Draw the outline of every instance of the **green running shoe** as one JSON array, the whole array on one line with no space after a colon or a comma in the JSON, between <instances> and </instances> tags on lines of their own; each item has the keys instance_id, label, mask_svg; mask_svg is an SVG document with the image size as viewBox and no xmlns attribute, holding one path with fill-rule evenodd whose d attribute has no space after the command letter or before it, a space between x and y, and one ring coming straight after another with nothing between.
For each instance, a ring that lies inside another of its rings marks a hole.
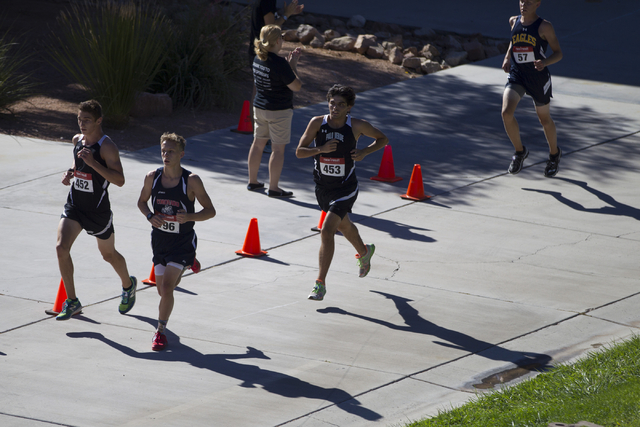
<instances>
[{"instance_id":1,"label":"green running shoe","mask_svg":"<svg viewBox=\"0 0 640 427\"><path fill-rule=\"evenodd\" d=\"M315 285L311 293L308 298L308 299L318 301L322 301L326 292L326 288L324 283L320 280L316 280Z\"/></svg>"},{"instance_id":2,"label":"green running shoe","mask_svg":"<svg viewBox=\"0 0 640 427\"><path fill-rule=\"evenodd\" d=\"M375 244L366 245L367 249L366 255L362 256L356 253L356 257L359 268L359 278L365 277L369 273L370 269L370 261L375 251Z\"/></svg>"},{"instance_id":3,"label":"green running shoe","mask_svg":"<svg viewBox=\"0 0 640 427\"><path fill-rule=\"evenodd\" d=\"M64 320L68 320L74 315L82 311L82 306L78 298L74 303L71 299L67 299L64 303L61 312L56 316L56 320L62 321Z\"/></svg>"},{"instance_id":4,"label":"green running shoe","mask_svg":"<svg viewBox=\"0 0 640 427\"><path fill-rule=\"evenodd\" d=\"M135 303L135 296L137 285L137 279L133 276L131 276L130 279L132 286L127 290L123 289L121 298L121 302L119 306L119 310L120 314L125 314L130 311L133 307Z\"/></svg>"}]
</instances>

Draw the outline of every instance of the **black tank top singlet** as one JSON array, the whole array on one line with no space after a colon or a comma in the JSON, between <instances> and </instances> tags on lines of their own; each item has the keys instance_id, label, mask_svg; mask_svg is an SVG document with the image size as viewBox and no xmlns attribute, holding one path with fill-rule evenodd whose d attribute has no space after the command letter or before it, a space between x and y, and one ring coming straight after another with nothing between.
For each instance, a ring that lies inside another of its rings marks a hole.
<instances>
[{"instance_id":1,"label":"black tank top singlet","mask_svg":"<svg viewBox=\"0 0 640 427\"><path fill-rule=\"evenodd\" d=\"M82 159L78 157L78 153L84 148L89 149L92 153L94 159L103 166L107 167L106 161L100 156L100 151L103 141L108 137L104 134L99 141L89 146L83 145L84 135L81 135L73 151L75 167L73 184L70 189L67 202L85 212L92 212L97 211L101 212L110 210L110 204L107 189L110 183L106 179L92 168L87 165Z\"/></svg>"},{"instance_id":2,"label":"black tank top singlet","mask_svg":"<svg viewBox=\"0 0 640 427\"><path fill-rule=\"evenodd\" d=\"M316 147L320 147L328 141L335 139L339 140L336 150L330 153L322 153L314 156L314 181L319 185L329 187L337 187L357 182L355 171L355 163L351 156L351 151L355 149L357 145L357 141L353 133L351 125L351 116L348 115L345 125L338 129L331 128L327 121L329 115L325 115L320 129L315 138L315 143Z\"/></svg>"},{"instance_id":3,"label":"black tank top singlet","mask_svg":"<svg viewBox=\"0 0 640 427\"><path fill-rule=\"evenodd\" d=\"M163 166L155 171L152 188L152 202L154 213L163 216L165 222L161 228L153 228L153 233L170 233L184 235L191 233L194 227L195 222L191 221L181 224L178 223L176 217L179 209L183 209L188 213L195 213L195 201L189 200L187 193L187 186L189 175L192 173L182 167L182 175L176 187L168 188L163 187L161 178L164 170Z\"/></svg>"}]
</instances>

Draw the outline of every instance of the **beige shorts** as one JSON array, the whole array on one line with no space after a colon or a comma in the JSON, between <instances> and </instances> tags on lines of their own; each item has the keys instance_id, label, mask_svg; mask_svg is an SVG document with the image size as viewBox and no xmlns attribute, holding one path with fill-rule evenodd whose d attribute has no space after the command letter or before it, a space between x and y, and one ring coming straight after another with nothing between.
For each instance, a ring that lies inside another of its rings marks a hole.
<instances>
[{"instance_id":1,"label":"beige shorts","mask_svg":"<svg viewBox=\"0 0 640 427\"><path fill-rule=\"evenodd\" d=\"M271 144L289 144L291 135L291 126L293 113L293 109L279 110L273 111L260 109L254 107L254 137L261 139L271 139Z\"/></svg>"}]
</instances>

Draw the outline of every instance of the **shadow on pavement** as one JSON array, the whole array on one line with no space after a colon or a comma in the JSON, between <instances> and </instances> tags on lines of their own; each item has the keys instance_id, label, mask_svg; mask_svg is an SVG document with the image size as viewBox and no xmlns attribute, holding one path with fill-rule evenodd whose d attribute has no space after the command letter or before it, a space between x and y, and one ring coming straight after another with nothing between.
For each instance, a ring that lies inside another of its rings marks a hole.
<instances>
[{"instance_id":1,"label":"shadow on pavement","mask_svg":"<svg viewBox=\"0 0 640 427\"><path fill-rule=\"evenodd\" d=\"M630 217L636 220L640 220L640 209L623 203L619 202L611 196L594 188L589 186L587 182L560 177L555 179L570 183L580 187L597 197L601 201L609 205L598 208L588 208L577 202L564 197L561 192L527 188L522 188L523 190L547 194L553 197L558 201L571 208L578 211L590 213Z\"/></svg>"},{"instance_id":2,"label":"shadow on pavement","mask_svg":"<svg viewBox=\"0 0 640 427\"><path fill-rule=\"evenodd\" d=\"M150 351L141 353L112 340L97 332L71 332L66 334L71 338L83 338L96 339L104 343L130 357L147 360L170 362L180 362L187 363L198 369L204 369L239 380L239 387L254 388L259 385L268 392L289 398L308 398L328 401L345 411L369 421L374 421L380 419L381 415L372 410L364 407L350 394L339 388L324 388L282 373L261 368L257 366L234 362L233 360L255 359L270 360L262 351L248 346L246 352L235 354L203 354L180 342L180 337L168 331L169 348L161 352ZM155 320L142 316L131 316L154 326Z\"/></svg>"},{"instance_id":3,"label":"shadow on pavement","mask_svg":"<svg viewBox=\"0 0 640 427\"><path fill-rule=\"evenodd\" d=\"M550 368L551 355L529 352L522 352L506 349L491 343L479 340L463 333L439 326L421 317L418 311L409 304L412 300L399 296L378 291L369 291L380 295L393 301L399 313L403 319L406 325L397 325L383 320L348 312L338 307L329 307L315 310L320 313L330 313L346 315L365 320L394 330L427 335L446 341L433 341L435 344L464 351L494 360L504 361L512 363L519 367L527 369L532 366L531 370L540 371ZM484 354L480 354L490 349L492 349Z\"/></svg>"}]
</instances>

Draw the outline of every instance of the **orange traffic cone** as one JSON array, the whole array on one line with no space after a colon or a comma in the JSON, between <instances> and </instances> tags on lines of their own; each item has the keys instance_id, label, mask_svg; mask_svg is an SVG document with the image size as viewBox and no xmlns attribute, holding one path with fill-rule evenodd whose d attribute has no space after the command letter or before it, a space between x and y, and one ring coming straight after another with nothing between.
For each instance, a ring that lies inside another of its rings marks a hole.
<instances>
[{"instance_id":1,"label":"orange traffic cone","mask_svg":"<svg viewBox=\"0 0 640 427\"><path fill-rule=\"evenodd\" d=\"M254 257L258 257L267 254L267 252L261 250L259 234L257 218L252 218L249 226L243 247L241 250L236 251L237 254L244 256Z\"/></svg>"},{"instance_id":2,"label":"orange traffic cone","mask_svg":"<svg viewBox=\"0 0 640 427\"><path fill-rule=\"evenodd\" d=\"M324 211L322 211L321 214L318 224L316 227L312 227L311 230L313 231L317 231L317 232L321 231L325 218L327 213Z\"/></svg>"},{"instance_id":3,"label":"orange traffic cone","mask_svg":"<svg viewBox=\"0 0 640 427\"><path fill-rule=\"evenodd\" d=\"M58 315L62 310L63 305L67 297L66 289L64 285L63 279L61 278L56 298L54 304L53 309L49 310L45 310L45 313L49 315ZM75 314L76 315L81 314L81 311Z\"/></svg>"},{"instance_id":4,"label":"orange traffic cone","mask_svg":"<svg viewBox=\"0 0 640 427\"><path fill-rule=\"evenodd\" d=\"M231 131L243 134L253 134L253 126L251 114L250 109L250 102L246 99L243 104L241 115L237 129L231 129Z\"/></svg>"},{"instance_id":5,"label":"orange traffic cone","mask_svg":"<svg viewBox=\"0 0 640 427\"><path fill-rule=\"evenodd\" d=\"M154 265L152 263L152 266L149 278L147 279L142 280L142 282L148 285L156 286L156 281Z\"/></svg>"},{"instance_id":6,"label":"orange traffic cone","mask_svg":"<svg viewBox=\"0 0 640 427\"><path fill-rule=\"evenodd\" d=\"M431 197L424 194L424 187L422 178L421 167L419 164L415 164L412 173L408 189L406 194L399 196L404 199L415 200L417 201L426 199Z\"/></svg>"},{"instance_id":7,"label":"orange traffic cone","mask_svg":"<svg viewBox=\"0 0 640 427\"><path fill-rule=\"evenodd\" d=\"M379 170L378 175L377 175L369 179L373 180L393 183L398 181L403 179L395 175L395 171L394 166L392 150L390 145L386 145L384 148L383 156Z\"/></svg>"}]
</instances>

